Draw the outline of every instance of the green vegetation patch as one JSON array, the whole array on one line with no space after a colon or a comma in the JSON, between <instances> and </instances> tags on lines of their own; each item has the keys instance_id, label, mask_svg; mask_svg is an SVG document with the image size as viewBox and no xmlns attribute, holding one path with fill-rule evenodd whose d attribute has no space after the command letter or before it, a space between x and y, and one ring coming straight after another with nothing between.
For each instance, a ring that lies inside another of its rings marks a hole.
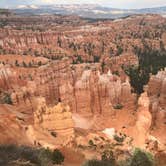
<instances>
[{"instance_id":1,"label":"green vegetation patch","mask_svg":"<svg viewBox=\"0 0 166 166\"><path fill-rule=\"evenodd\" d=\"M135 52L137 55L139 59L139 65L137 66L122 66L122 67L127 75L130 77L130 81L131 85L132 86L135 93L140 94L143 92L143 87L148 83L150 76L150 74L158 74L156 73L160 70L163 70L166 66L166 52L165 48L161 47L159 50L155 50L151 48L149 48L145 43L144 49L135 48Z\"/></svg>"},{"instance_id":2,"label":"green vegetation patch","mask_svg":"<svg viewBox=\"0 0 166 166\"><path fill-rule=\"evenodd\" d=\"M62 153L57 149L56 149L52 151L48 149L40 148L36 148L24 146L8 145L0 145L0 165L7 166L13 166L14 164L14 162L17 166L21 165L30 166L28 165L39 166L52 166L55 164L59 164L63 163L64 159L64 157Z\"/></svg>"}]
</instances>

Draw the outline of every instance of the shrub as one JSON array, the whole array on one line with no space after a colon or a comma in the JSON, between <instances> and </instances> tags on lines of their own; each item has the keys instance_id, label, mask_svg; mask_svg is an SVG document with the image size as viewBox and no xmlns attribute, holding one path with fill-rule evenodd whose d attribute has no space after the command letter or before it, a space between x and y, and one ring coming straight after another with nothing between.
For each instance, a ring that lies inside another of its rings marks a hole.
<instances>
[{"instance_id":1,"label":"shrub","mask_svg":"<svg viewBox=\"0 0 166 166\"><path fill-rule=\"evenodd\" d=\"M154 160L153 156L149 153L141 150L137 148L138 149L135 149L134 153L131 159L131 163L130 166L154 166Z\"/></svg>"},{"instance_id":2,"label":"shrub","mask_svg":"<svg viewBox=\"0 0 166 166\"><path fill-rule=\"evenodd\" d=\"M100 57L98 56L94 56L94 63L98 63L100 61Z\"/></svg>"},{"instance_id":3,"label":"shrub","mask_svg":"<svg viewBox=\"0 0 166 166\"><path fill-rule=\"evenodd\" d=\"M12 102L11 95L9 93L5 93L3 99L2 103L7 104L12 104Z\"/></svg>"},{"instance_id":4,"label":"shrub","mask_svg":"<svg viewBox=\"0 0 166 166\"><path fill-rule=\"evenodd\" d=\"M38 156L38 154L40 150L32 148L33 147L22 146L20 147L16 147L16 151L18 154L18 158L25 159L23 160L30 161L30 163L36 164L39 165L41 164L41 162Z\"/></svg>"},{"instance_id":5,"label":"shrub","mask_svg":"<svg viewBox=\"0 0 166 166\"><path fill-rule=\"evenodd\" d=\"M24 160L23 159L27 161L30 161L31 163L40 165L40 160L38 158L38 150L34 150L34 149L30 147L26 147L24 146L18 147L15 145L1 145L0 148L0 154L1 158L0 163L2 165L7 165L13 161L15 161L20 159Z\"/></svg>"},{"instance_id":6,"label":"shrub","mask_svg":"<svg viewBox=\"0 0 166 166\"><path fill-rule=\"evenodd\" d=\"M82 166L100 166L101 164L99 160L97 160L93 159L93 160L86 161Z\"/></svg>"},{"instance_id":7,"label":"shrub","mask_svg":"<svg viewBox=\"0 0 166 166\"><path fill-rule=\"evenodd\" d=\"M94 160L90 160L84 163L83 166L116 166L114 165L109 161L105 161L93 159Z\"/></svg>"},{"instance_id":8,"label":"shrub","mask_svg":"<svg viewBox=\"0 0 166 166\"><path fill-rule=\"evenodd\" d=\"M119 103L113 106L115 110L116 109L122 109L123 107L123 105Z\"/></svg>"},{"instance_id":9,"label":"shrub","mask_svg":"<svg viewBox=\"0 0 166 166\"><path fill-rule=\"evenodd\" d=\"M95 159L89 160L82 165L85 166L116 166L116 163L114 155L112 151L108 150L107 150L103 152L101 156L102 159L101 160L97 160Z\"/></svg>"},{"instance_id":10,"label":"shrub","mask_svg":"<svg viewBox=\"0 0 166 166\"><path fill-rule=\"evenodd\" d=\"M52 158L52 152L48 149L43 149L45 148L41 149L40 150L39 157L38 155L41 164L39 165L44 166L50 164L51 164L52 160L51 162Z\"/></svg>"},{"instance_id":11,"label":"shrub","mask_svg":"<svg viewBox=\"0 0 166 166\"><path fill-rule=\"evenodd\" d=\"M60 164L64 161L64 157L62 153L57 149L53 151L52 156L52 160L54 164Z\"/></svg>"},{"instance_id":12,"label":"shrub","mask_svg":"<svg viewBox=\"0 0 166 166\"><path fill-rule=\"evenodd\" d=\"M121 137L115 134L114 137L114 139L118 142L122 143L124 141L124 137L122 135Z\"/></svg>"},{"instance_id":13,"label":"shrub","mask_svg":"<svg viewBox=\"0 0 166 166\"><path fill-rule=\"evenodd\" d=\"M48 149L41 148L39 149L25 146L7 145L0 145L0 165L7 165L10 163L14 163L17 161L24 161L25 163L29 163L29 165L42 166L53 166L53 164L60 164L64 161L64 157L62 153L57 149L53 151L53 152ZM24 166L28 166L27 164Z\"/></svg>"},{"instance_id":14,"label":"shrub","mask_svg":"<svg viewBox=\"0 0 166 166\"><path fill-rule=\"evenodd\" d=\"M119 71L115 70L117 71L113 71L112 74L119 76L120 76Z\"/></svg>"},{"instance_id":15,"label":"shrub","mask_svg":"<svg viewBox=\"0 0 166 166\"><path fill-rule=\"evenodd\" d=\"M104 160L106 163L106 161L112 164L113 165L115 165L116 161L115 162L115 157L113 151L109 150L105 150L102 154L101 157L103 162Z\"/></svg>"},{"instance_id":16,"label":"shrub","mask_svg":"<svg viewBox=\"0 0 166 166\"><path fill-rule=\"evenodd\" d=\"M101 68L103 73L105 69L105 67L106 65L104 61L101 63Z\"/></svg>"},{"instance_id":17,"label":"shrub","mask_svg":"<svg viewBox=\"0 0 166 166\"><path fill-rule=\"evenodd\" d=\"M118 162L118 166L130 166L130 158L125 160L121 160Z\"/></svg>"},{"instance_id":18,"label":"shrub","mask_svg":"<svg viewBox=\"0 0 166 166\"><path fill-rule=\"evenodd\" d=\"M94 142L92 140L88 140L90 141L88 142L90 146L94 146Z\"/></svg>"},{"instance_id":19,"label":"shrub","mask_svg":"<svg viewBox=\"0 0 166 166\"><path fill-rule=\"evenodd\" d=\"M123 53L123 48L121 46L117 45L117 56L118 56Z\"/></svg>"},{"instance_id":20,"label":"shrub","mask_svg":"<svg viewBox=\"0 0 166 166\"><path fill-rule=\"evenodd\" d=\"M79 54L76 61L78 65L78 63L83 63L83 60L81 56Z\"/></svg>"}]
</instances>

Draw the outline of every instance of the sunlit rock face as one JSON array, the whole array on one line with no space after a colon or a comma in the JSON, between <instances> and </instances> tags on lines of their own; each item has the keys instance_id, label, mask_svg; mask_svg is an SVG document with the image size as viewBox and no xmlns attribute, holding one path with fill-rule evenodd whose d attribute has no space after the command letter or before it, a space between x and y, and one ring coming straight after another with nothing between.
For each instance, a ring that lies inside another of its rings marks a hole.
<instances>
[{"instance_id":1,"label":"sunlit rock face","mask_svg":"<svg viewBox=\"0 0 166 166\"><path fill-rule=\"evenodd\" d=\"M135 129L137 133L137 137L135 138L135 142L137 142L138 146L145 146L145 143L149 143L146 145L152 150L160 148L161 149L165 148L164 146L166 138L164 132L166 128L165 124L166 110L166 79L166 71L164 70L165 71L160 71L155 75L151 76L149 81L148 86L145 87L145 91L139 98L138 103L137 116L136 127Z\"/></svg>"},{"instance_id":2,"label":"sunlit rock face","mask_svg":"<svg viewBox=\"0 0 166 166\"><path fill-rule=\"evenodd\" d=\"M139 146L143 146L145 145L145 141L149 134L150 129L152 121L152 117L151 114L149 110L149 103L150 105L149 97L148 97L146 92L142 94L138 101L137 117L136 126L137 135L134 141L138 143L135 143Z\"/></svg>"},{"instance_id":3,"label":"sunlit rock face","mask_svg":"<svg viewBox=\"0 0 166 166\"><path fill-rule=\"evenodd\" d=\"M166 127L166 89L166 70L162 70L164 71L159 71L156 75L152 75L150 78L147 89L148 96L150 100L150 112L152 116L151 130L151 134L162 144L161 148L165 148L165 143L166 137L164 133L165 133Z\"/></svg>"},{"instance_id":4,"label":"sunlit rock face","mask_svg":"<svg viewBox=\"0 0 166 166\"><path fill-rule=\"evenodd\" d=\"M3 64L0 64L0 85L1 89L5 90L9 90L11 88L16 84L18 83L17 76L15 72L8 66L4 66Z\"/></svg>"},{"instance_id":5,"label":"sunlit rock face","mask_svg":"<svg viewBox=\"0 0 166 166\"><path fill-rule=\"evenodd\" d=\"M113 106L119 103L126 105L129 103L132 105L134 101L134 97L131 93L131 89L130 85L128 81L122 82L118 76L112 75L110 71L107 72L109 73L104 74L100 74L100 72L96 70L85 70L83 73L81 78L77 81L75 85L76 103L77 108L78 112L82 112L97 113L102 114L111 112L113 108Z\"/></svg>"},{"instance_id":6,"label":"sunlit rock face","mask_svg":"<svg viewBox=\"0 0 166 166\"><path fill-rule=\"evenodd\" d=\"M159 71L157 75L155 75L151 76L148 86L148 95L150 99L150 103L151 109L150 109L152 114L153 120L153 127L159 127L163 126L164 127L166 112L166 71Z\"/></svg>"},{"instance_id":7,"label":"sunlit rock face","mask_svg":"<svg viewBox=\"0 0 166 166\"><path fill-rule=\"evenodd\" d=\"M73 107L73 87L72 82L73 84L72 73L70 67L70 61L67 59L63 59L65 60L55 62L45 66L40 67L39 70L37 70L36 76L34 81L36 84L37 89L36 90L36 94L40 96L42 96L46 98L46 102L50 104L55 104L61 101L65 102L65 103L71 105L69 106Z\"/></svg>"},{"instance_id":8,"label":"sunlit rock face","mask_svg":"<svg viewBox=\"0 0 166 166\"><path fill-rule=\"evenodd\" d=\"M164 43L164 48L166 48L166 33L163 33L162 37L163 45Z\"/></svg>"},{"instance_id":9,"label":"sunlit rock face","mask_svg":"<svg viewBox=\"0 0 166 166\"><path fill-rule=\"evenodd\" d=\"M40 96L46 98L46 103L52 105L62 102L70 106L71 111L74 112L88 114L103 114L112 112L113 107L120 103L124 107L134 108L134 103L136 99L135 95L131 93L131 87L127 78L124 82L119 76L112 74L110 70L104 74L100 73L100 67L94 64L89 68L87 70L85 65L84 68L81 68L82 65L76 65L77 70L73 70L71 65L69 59L62 59L64 60L54 62L47 65L41 67L35 71L33 81L27 81L26 85L14 90L12 93L11 97L14 105L18 105L23 103L27 104L32 102L35 97Z\"/></svg>"},{"instance_id":10,"label":"sunlit rock face","mask_svg":"<svg viewBox=\"0 0 166 166\"><path fill-rule=\"evenodd\" d=\"M58 135L62 135L68 137L73 136L74 132L74 123L72 119L72 114L71 114L69 106L65 106L65 105L60 103L57 105L53 107L47 107L46 102L44 98L39 98L37 102L38 104L37 110L34 113L34 126L44 128L42 129L54 132L56 132Z\"/></svg>"}]
</instances>

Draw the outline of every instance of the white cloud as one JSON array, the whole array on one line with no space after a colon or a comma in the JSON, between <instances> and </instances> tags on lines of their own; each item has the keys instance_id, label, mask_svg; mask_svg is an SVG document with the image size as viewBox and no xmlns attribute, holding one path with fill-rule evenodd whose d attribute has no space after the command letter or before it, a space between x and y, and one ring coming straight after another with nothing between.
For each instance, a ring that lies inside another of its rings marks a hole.
<instances>
[{"instance_id":1,"label":"white cloud","mask_svg":"<svg viewBox=\"0 0 166 166\"><path fill-rule=\"evenodd\" d=\"M111 0L113 1L109 1L109 4L114 7L123 8L147 8L151 7L164 6L166 5L166 0Z\"/></svg>"},{"instance_id":2,"label":"white cloud","mask_svg":"<svg viewBox=\"0 0 166 166\"><path fill-rule=\"evenodd\" d=\"M89 3L96 4L94 3L100 4L105 6L109 6L115 8L144 8L160 6L166 6L166 0L0 0L0 7L2 7L8 5L10 6L15 5L24 5L29 4L27 5L38 4L36 5L45 4L70 4L77 3L81 4L85 3Z\"/></svg>"},{"instance_id":3,"label":"white cloud","mask_svg":"<svg viewBox=\"0 0 166 166\"><path fill-rule=\"evenodd\" d=\"M57 1L53 0L42 0L43 3L55 3Z\"/></svg>"},{"instance_id":4,"label":"white cloud","mask_svg":"<svg viewBox=\"0 0 166 166\"><path fill-rule=\"evenodd\" d=\"M49 3L53 3L64 4L81 3L79 4L88 3L92 3L96 4L94 3L100 4L105 6L109 6L115 8L146 8L151 7L162 6L166 5L166 0L40 0L40 1L38 0L38 2Z\"/></svg>"}]
</instances>

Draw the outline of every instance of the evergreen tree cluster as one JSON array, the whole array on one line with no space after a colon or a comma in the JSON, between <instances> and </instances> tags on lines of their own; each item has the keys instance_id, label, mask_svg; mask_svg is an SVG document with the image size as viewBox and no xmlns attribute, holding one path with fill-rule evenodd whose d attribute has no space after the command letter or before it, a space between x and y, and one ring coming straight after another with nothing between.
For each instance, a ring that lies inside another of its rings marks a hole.
<instances>
[{"instance_id":1,"label":"evergreen tree cluster","mask_svg":"<svg viewBox=\"0 0 166 166\"><path fill-rule=\"evenodd\" d=\"M139 61L139 65L137 66L122 66L126 73L130 78L130 82L132 87L133 87L135 93L140 94L143 92L143 88L148 82L151 74L156 75L159 70L163 70L166 66L166 51L162 46L160 50L154 49L153 49L145 45L144 49L142 50L138 48L135 48L135 53L137 54Z\"/></svg>"}]
</instances>

